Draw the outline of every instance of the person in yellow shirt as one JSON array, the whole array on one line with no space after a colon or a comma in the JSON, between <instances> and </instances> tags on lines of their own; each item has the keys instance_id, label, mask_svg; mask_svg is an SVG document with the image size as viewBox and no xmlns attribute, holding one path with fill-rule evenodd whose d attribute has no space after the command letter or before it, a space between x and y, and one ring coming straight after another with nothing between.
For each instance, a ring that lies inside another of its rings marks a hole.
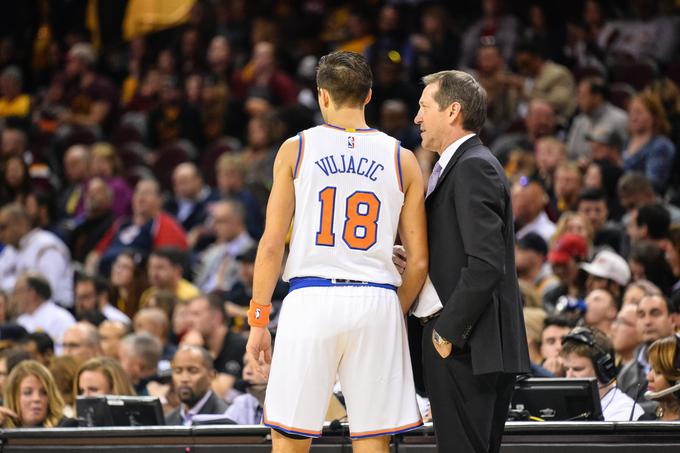
<instances>
[{"instance_id":1,"label":"person in yellow shirt","mask_svg":"<svg viewBox=\"0 0 680 453\"><path fill-rule=\"evenodd\" d=\"M24 117L28 116L30 112L31 102L30 96L26 94L22 94L22 74L20 69L16 66L9 66L4 70L0 76L0 117Z\"/></svg>"},{"instance_id":2,"label":"person in yellow shirt","mask_svg":"<svg viewBox=\"0 0 680 453\"><path fill-rule=\"evenodd\" d=\"M164 290L171 291L181 302L186 302L200 295L200 290L194 285L182 277L183 269L183 263L186 258L185 253L175 247L160 247L152 252L149 258L147 270L149 282L151 286L142 294L140 301L140 306L144 307L155 293L160 290Z\"/></svg>"}]
</instances>

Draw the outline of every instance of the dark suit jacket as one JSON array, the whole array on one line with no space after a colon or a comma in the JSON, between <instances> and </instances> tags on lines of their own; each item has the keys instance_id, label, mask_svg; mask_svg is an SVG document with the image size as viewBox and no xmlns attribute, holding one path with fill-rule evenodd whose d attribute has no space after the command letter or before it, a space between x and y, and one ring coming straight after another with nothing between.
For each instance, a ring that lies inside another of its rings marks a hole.
<instances>
[{"instance_id":1,"label":"dark suit jacket","mask_svg":"<svg viewBox=\"0 0 680 453\"><path fill-rule=\"evenodd\" d=\"M221 414L225 412L228 407L224 401L213 393L211 395L198 413L199 414ZM180 406L166 416L166 425L182 425L182 418L180 414Z\"/></svg>"},{"instance_id":2,"label":"dark suit jacket","mask_svg":"<svg viewBox=\"0 0 680 453\"><path fill-rule=\"evenodd\" d=\"M473 373L480 374L496 372L513 373L529 373L530 367L520 294L518 287L514 255L514 228L509 185L499 162L475 135L464 142L457 150L440 176L436 187L426 200L429 243L429 275L444 307L434 327L439 334L459 348L470 347Z\"/></svg>"},{"instance_id":3,"label":"dark suit jacket","mask_svg":"<svg viewBox=\"0 0 680 453\"><path fill-rule=\"evenodd\" d=\"M220 196L213 190L205 193L197 200L188 216L180 223L186 232L188 232L195 227L202 224L206 221L208 215L208 211L207 209L209 204L218 200ZM177 219L177 215L179 211L179 203L177 199L172 197L165 201L163 209Z\"/></svg>"}]
</instances>

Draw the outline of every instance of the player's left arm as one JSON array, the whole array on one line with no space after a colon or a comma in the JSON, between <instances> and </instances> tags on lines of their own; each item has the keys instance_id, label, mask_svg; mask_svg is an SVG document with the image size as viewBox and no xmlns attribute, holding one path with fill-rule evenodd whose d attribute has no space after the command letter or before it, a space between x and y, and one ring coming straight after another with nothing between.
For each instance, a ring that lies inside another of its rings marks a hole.
<instances>
[{"instance_id":1,"label":"player's left arm","mask_svg":"<svg viewBox=\"0 0 680 453\"><path fill-rule=\"evenodd\" d=\"M266 216L265 230L259 244L255 262L253 284L253 299L251 305L258 304L262 310L271 305L272 295L280 273L285 247L286 237L289 230L295 207L295 199L293 179L294 167L299 146L299 137L289 139L283 143L278 152L274 163L273 176L273 183L268 202ZM271 363L271 336L266 326L256 326L252 325L250 331L246 351L259 374L265 375L264 368L259 361L263 355L265 363Z\"/></svg>"},{"instance_id":2,"label":"player's left arm","mask_svg":"<svg viewBox=\"0 0 680 453\"><path fill-rule=\"evenodd\" d=\"M399 224L399 234L407 254L408 265L402 275L402 284L397 292L403 312L407 313L424 284L428 269L428 258L427 231L424 201L424 187L421 170L414 155L411 151L402 148L401 155L401 163L403 176L404 196L404 204L401 212Z\"/></svg>"}]
</instances>

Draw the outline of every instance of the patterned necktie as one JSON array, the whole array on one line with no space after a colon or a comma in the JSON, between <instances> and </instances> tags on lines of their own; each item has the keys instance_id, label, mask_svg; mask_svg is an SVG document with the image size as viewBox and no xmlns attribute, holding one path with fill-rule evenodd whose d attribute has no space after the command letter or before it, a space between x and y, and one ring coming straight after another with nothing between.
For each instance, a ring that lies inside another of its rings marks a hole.
<instances>
[{"instance_id":1,"label":"patterned necktie","mask_svg":"<svg viewBox=\"0 0 680 453\"><path fill-rule=\"evenodd\" d=\"M438 180L442 170L442 168L438 161L434 166L431 174L429 178L428 183L426 197L429 196L436 186Z\"/></svg>"}]
</instances>

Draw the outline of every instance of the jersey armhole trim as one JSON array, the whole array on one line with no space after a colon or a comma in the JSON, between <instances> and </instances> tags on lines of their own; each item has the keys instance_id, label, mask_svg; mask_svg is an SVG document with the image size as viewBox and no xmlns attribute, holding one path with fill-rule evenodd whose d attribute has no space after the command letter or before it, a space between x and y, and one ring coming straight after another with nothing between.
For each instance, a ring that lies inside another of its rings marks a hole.
<instances>
[{"instance_id":1,"label":"jersey armhole trim","mask_svg":"<svg viewBox=\"0 0 680 453\"><path fill-rule=\"evenodd\" d=\"M399 141L396 141L395 146L395 166L398 186L401 192L404 192L403 182L403 178L401 164L400 154L401 150L401 146Z\"/></svg>"},{"instance_id":2,"label":"jersey armhole trim","mask_svg":"<svg viewBox=\"0 0 680 453\"><path fill-rule=\"evenodd\" d=\"M299 138L299 143L297 160L296 163L293 177L295 180L298 176L300 168L300 164L302 160L304 153L304 136L303 132L299 132L298 134Z\"/></svg>"}]
</instances>

